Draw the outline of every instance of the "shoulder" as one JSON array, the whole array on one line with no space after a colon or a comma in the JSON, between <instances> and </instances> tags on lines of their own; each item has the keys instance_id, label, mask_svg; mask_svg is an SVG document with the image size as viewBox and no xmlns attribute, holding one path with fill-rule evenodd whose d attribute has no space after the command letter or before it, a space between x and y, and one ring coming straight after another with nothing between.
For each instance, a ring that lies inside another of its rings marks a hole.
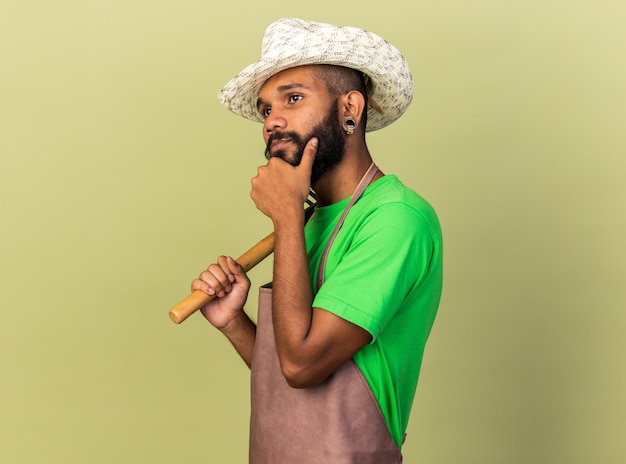
<instances>
[{"instance_id":1,"label":"shoulder","mask_svg":"<svg viewBox=\"0 0 626 464\"><path fill-rule=\"evenodd\" d=\"M359 215L364 223L374 222L385 228L393 228L406 232L417 229L427 229L435 240L441 235L439 219L433 206L423 197L415 191L404 184L394 175L386 175L368 187L361 199L357 202Z\"/></svg>"}]
</instances>

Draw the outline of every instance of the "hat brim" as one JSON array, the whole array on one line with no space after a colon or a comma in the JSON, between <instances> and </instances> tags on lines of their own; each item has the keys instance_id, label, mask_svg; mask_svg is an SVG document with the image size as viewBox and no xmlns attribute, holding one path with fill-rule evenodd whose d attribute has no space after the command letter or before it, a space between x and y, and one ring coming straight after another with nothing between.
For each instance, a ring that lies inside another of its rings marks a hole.
<instances>
[{"instance_id":1,"label":"hat brim","mask_svg":"<svg viewBox=\"0 0 626 464\"><path fill-rule=\"evenodd\" d=\"M267 55L247 67L225 85L218 95L218 100L232 112L253 121L264 122L257 108L258 93L265 82L274 75L286 69L305 65L324 64L343 66L358 70L367 75L371 83L370 98L383 110L382 114L368 105L368 114L367 131L379 130L397 120L404 112L412 100L413 92L413 79L405 60L396 49L387 42L372 34L377 40L374 56L372 52L374 43L344 43L332 50L320 52L319 45L315 47L303 47L295 52L277 58Z\"/></svg>"}]
</instances>

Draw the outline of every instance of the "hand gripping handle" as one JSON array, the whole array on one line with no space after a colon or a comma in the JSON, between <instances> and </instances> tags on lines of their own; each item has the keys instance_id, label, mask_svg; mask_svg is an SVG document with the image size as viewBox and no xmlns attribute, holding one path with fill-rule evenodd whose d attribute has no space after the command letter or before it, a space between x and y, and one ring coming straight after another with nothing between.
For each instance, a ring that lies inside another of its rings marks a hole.
<instances>
[{"instance_id":1,"label":"hand gripping handle","mask_svg":"<svg viewBox=\"0 0 626 464\"><path fill-rule=\"evenodd\" d=\"M181 323L197 310L210 302L216 296L207 294L199 290L195 290L186 298L172 308L169 312L170 319L177 324ZM273 252L274 242L274 234L271 233L256 244L237 259L237 263L241 265L244 271L247 272L262 261Z\"/></svg>"}]
</instances>

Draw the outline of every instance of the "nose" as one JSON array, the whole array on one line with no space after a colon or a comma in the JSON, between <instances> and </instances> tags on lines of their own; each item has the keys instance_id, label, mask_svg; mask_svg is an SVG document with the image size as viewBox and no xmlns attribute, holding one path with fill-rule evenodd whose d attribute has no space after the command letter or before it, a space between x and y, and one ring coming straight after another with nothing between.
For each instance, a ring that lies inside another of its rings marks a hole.
<instances>
[{"instance_id":1,"label":"nose","mask_svg":"<svg viewBox=\"0 0 626 464\"><path fill-rule=\"evenodd\" d=\"M277 112L273 110L265 119L263 129L264 135L267 139L275 130L285 130L287 123L286 119Z\"/></svg>"}]
</instances>

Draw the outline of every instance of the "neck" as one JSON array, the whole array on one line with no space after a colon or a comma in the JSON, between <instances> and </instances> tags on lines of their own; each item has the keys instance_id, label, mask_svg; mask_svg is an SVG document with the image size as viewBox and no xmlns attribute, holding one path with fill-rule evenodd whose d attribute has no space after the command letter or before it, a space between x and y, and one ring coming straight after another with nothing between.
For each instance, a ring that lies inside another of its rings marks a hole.
<instances>
[{"instance_id":1,"label":"neck","mask_svg":"<svg viewBox=\"0 0 626 464\"><path fill-rule=\"evenodd\" d=\"M347 151L342 162L333 169L325 174L313 187L314 191L316 192L318 204L322 206L330 205L342 200L352 195L363 176L372 163L372 158L366 148L358 153L351 153ZM371 182L373 182L384 175L380 170Z\"/></svg>"}]
</instances>

